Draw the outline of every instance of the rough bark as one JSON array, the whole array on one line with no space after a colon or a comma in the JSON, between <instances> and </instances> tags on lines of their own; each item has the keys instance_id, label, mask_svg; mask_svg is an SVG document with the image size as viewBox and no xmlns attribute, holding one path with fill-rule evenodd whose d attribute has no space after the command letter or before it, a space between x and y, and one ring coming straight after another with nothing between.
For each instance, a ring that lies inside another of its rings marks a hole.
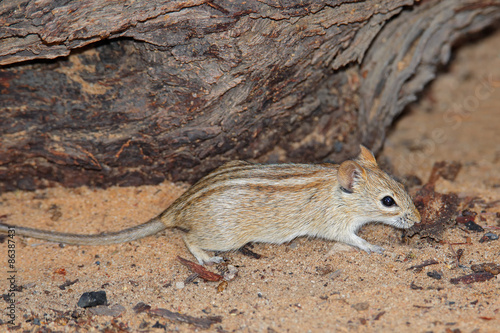
<instances>
[{"instance_id":1,"label":"rough bark","mask_svg":"<svg viewBox=\"0 0 500 333\"><path fill-rule=\"evenodd\" d=\"M359 142L378 151L392 121L435 75L438 67L448 61L452 44L470 34L495 24L500 16L500 1L443 0L414 3L410 0L352 2L348 1L144 1L36 1L2 0L0 7L0 190L32 189L60 182L66 186L158 183L166 178L193 181L228 159L248 159L265 162L282 161L320 161L341 159L356 152Z\"/></svg>"}]
</instances>

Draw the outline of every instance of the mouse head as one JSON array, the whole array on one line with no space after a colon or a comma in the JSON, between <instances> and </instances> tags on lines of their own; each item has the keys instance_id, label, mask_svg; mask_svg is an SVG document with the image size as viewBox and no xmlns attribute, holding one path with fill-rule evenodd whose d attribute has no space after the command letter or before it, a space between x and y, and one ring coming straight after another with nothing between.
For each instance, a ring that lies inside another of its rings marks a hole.
<instances>
[{"instance_id":1,"label":"mouse head","mask_svg":"<svg viewBox=\"0 0 500 333\"><path fill-rule=\"evenodd\" d=\"M418 211L415 207L411 198L402 185L386 173L379 168L374 156L366 147L360 145L361 151L358 157L354 160L349 160L344 162L339 166L338 175L338 181L342 195L360 219L360 224L366 223L372 221L380 222L400 228L410 228L415 223L420 223L420 215Z\"/></svg>"}]
</instances>

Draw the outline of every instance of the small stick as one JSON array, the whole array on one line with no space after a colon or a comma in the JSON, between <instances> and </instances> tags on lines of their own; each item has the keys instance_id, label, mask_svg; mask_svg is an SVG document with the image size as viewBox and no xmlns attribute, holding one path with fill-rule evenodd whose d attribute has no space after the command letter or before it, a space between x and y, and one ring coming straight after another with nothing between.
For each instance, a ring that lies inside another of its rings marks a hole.
<instances>
[{"instance_id":1,"label":"small stick","mask_svg":"<svg viewBox=\"0 0 500 333\"><path fill-rule=\"evenodd\" d=\"M200 265L179 256L177 258L181 264L182 264L188 268L193 272L198 274L199 276L205 280L210 281L219 281L223 279L224 278L220 275L209 271L207 269Z\"/></svg>"},{"instance_id":2,"label":"small stick","mask_svg":"<svg viewBox=\"0 0 500 333\"><path fill-rule=\"evenodd\" d=\"M429 260L427 260L423 262L424 263L418 265L412 266L409 268L406 269L408 270L413 270L411 269L420 270L424 267L431 265L438 264L439 262L433 259Z\"/></svg>"}]
</instances>

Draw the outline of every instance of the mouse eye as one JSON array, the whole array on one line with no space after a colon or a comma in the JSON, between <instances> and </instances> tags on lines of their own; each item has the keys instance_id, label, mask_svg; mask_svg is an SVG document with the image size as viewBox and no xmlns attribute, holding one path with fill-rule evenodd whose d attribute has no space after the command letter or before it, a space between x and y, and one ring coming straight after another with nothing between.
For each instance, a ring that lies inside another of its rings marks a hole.
<instances>
[{"instance_id":1,"label":"mouse eye","mask_svg":"<svg viewBox=\"0 0 500 333\"><path fill-rule=\"evenodd\" d=\"M391 207L395 205L396 205L396 204L393 198L389 196L385 196L381 201L383 205L387 207Z\"/></svg>"}]
</instances>

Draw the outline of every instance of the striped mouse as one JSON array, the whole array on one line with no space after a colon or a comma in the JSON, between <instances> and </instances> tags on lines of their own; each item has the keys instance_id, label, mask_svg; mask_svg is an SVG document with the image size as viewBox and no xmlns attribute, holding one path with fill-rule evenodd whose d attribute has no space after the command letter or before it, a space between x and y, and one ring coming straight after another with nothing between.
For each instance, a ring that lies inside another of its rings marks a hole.
<instances>
[{"instance_id":1,"label":"striped mouse","mask_svg":"<svg viewBox=\"0 0 500 333\"><path fill-rule=\"evenodd\" d=\"M168 228L176 227L186 232L183 237L187 247L200 264L220 262L223 258L209 255L206 251L227 251L237 249L250 242L262 242L280 244L301 236L318 237L345 243L368 252L382 253L384 248L369 243L355 234L360 227L369 222L379 222L399 228L409 228L420 221L420 214L403 186L379 168L373 155L365 146L360 146L361 152L357 158L339 164L257 164L241 161L228 162L201 179L193 185L162 213L143 224L113 233L86 235L62 233L15 226L15 234L56 242L77 245L104 245L131 241L155 234ZM0 232L7 233L10 226L1 223Z\"/></svg>"}]
</instances>

